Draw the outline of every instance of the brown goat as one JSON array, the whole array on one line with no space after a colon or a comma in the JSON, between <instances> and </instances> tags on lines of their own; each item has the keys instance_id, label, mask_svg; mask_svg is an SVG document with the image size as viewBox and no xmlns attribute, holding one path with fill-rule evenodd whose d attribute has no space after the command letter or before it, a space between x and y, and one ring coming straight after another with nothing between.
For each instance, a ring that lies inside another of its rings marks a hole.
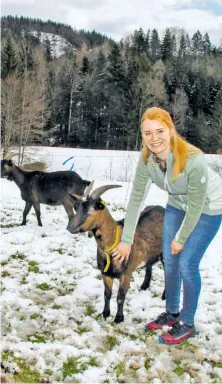
<instances>
[{"instance_id":1,"label":"brown goat","mask_svg":"<svg viewBox=\"0 0 222 384\"><path fill-rule=\"evenodd\" d=\"M113 279L116 278L120 279L117 301L118 310L114 321L118 324L124 320L123 309L126 294L130 286L130 282L133 271L142 266L146 266L146 271L145 278L141 287L142 290L149 288L152 271L152 265L162 258L162 238L163 222L165 209L160 206L150 206L145 208L141 214L137 225L133 243L128 261L121 263L109 256L110 252L120 240L124 224L124 220L116 222L109 212L104 201L100 197L107 189L121 187L117 185L109 185L98 188L85 198L81 198L80 196L72 195L72 197L75 201L76 216L69 222L67 229L74 234L81 232L92 231L97 242L97 259L98 267L102 272L105 289L104 295L105 303L103 315L106 319L110 314L110 302L112 291ZM165 299L165 291L161 297Z\"/></svg>"}]
</instances>

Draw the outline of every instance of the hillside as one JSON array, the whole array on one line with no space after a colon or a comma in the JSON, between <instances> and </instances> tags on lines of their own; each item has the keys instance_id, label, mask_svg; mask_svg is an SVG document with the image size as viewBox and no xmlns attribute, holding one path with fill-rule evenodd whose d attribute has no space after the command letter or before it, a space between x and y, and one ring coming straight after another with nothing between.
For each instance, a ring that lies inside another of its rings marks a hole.
<instances>
[{"instance_id":1,"label":"hillside","mask_svg":"<svg viewBox=\"0 0 222 384\"><path fill-rule=\"evenodd\" d=\"M96 46L104 44L104 42L113 43L113 40L104 35L99 33L94 30L92 31L78 30L74 29L70 26L62 23L58 23L50 20L44 21L40 19L35 18L23 17L15 17L10 15L8 16L3 16L1 19L1 31L2 33L1 38L4 39L7 35L10 30L15 40L19 41L24 35L25 37L30 36L34 43L38 44L42 42L42 37L48 37L55 41L62 40L69 46L77 48L81 48L84 43L88 48L92 48Z\"/></svg>"}]
</instances>

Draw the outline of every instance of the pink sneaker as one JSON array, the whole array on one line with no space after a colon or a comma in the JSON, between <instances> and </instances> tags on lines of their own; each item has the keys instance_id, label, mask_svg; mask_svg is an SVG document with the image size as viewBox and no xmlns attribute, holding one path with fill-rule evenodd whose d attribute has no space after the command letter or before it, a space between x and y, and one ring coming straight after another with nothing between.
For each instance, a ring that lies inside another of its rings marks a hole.
<instances>
[{"instance_id":1,"label":"pink sneaker","mask_svg":"<svg viewBox=\"0 0 222 384\"><path fill-rule=\"evenodd\" d=\"M158 316L156 320L153 321L146 324L145 327L145 331L162 329L164 325L165 326L172 326L178 322L177 319L171 313L167 312L163 312Z\"/></svg>"}]
</instances>

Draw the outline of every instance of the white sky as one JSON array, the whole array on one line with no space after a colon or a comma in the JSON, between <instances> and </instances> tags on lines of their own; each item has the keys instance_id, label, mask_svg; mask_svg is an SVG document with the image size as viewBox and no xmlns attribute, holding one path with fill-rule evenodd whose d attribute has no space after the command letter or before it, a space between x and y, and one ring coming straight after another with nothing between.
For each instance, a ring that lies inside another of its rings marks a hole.
<instances>
[{"instance_id":1,"label":"white sky","mask_svg":"<svg viewBox=\"0 0 222 384\"><path fill-rule=\"evenodd\" d=\"M189 339L189 344L184 347L159 344L157 339L161 331L153 335L146 335L143 328L145 323L153 319L164 310L165 303L160 299L164 284L163 271L158 263L154 267L150 289L146 291L138 291L145 274L144 268L134 273L124 307L125 321L118 325L113 325L114 316L116 311L116 300L118 281L114 282L113 295L111 301L111 315L106 321L97 315L103 311L103 283L96 265L96 243L85 234L73 235L66 230L67 217L63 207L41 206L43 227L38 227L36 217L30 212L26 226L15 226L21 222L24 203L21 199L19 189L13 182L3 179L1 183L1 219L3 227L1 231L1 261L5 261L5 265L1 268L3 292L0 299L2 328L1 349L13 351L17 357L25 359L27 365L33 369L39 371L42 377L50 377L50 382L63 382L62 368L68 357L79 356L80 362L89 362L92 357L98 366L88 365L88 369L70 378L69 382L90 383L117 382L118 367L125 367L121 377L124 382L161 384L170 382L191 383L195 382L208 383L212 382L212 376L217 383L222 382L222 369L213 365L222 360L222 315L221 302L222 280L222 256L221 252L222 234L222 226L201 262L201 272L203 285L196 317L196 325L199 335L193 339ZM34 151L36 159L45 160L51 170L69 169L74 161L74 169L84 178L90 180L95 179L95 188L103 184L121 184L122 188L107 191L103 196L114 218L119 219L126 215L122 209L127 203L132 186L132 181L138 156L136 152L107 151L44 147ZM159 204L165 206L168 194L153 185L145 201L146 205ZM179 377L174 371L179 360L186 373ZM28 271L31 262L36 262L39 270L35 272ZM46 282L51 289L44 291L40 290L37 286ZM110 351L106 342L112 338L117 343ZM145 368L145 358L153 359L149 370ZM35 342L39 335L45 336L45 342ZM6 365L9 370L17 367L12 361ZM17 252L24 255L24 260L13 257ZM88 316L86 310L90 306L96 311ZM71 156L74 157L63 166L62 163Z\"/></svg>"},{"instance_id":2,"label":"white sky","mask_svg":"<svg viewBox=\"0 0 222 384\"><path fill-rule=\"evenodd\" d=\"M44 20L51 19L51 20L68 24L77 29L94 30L103 33L117 40L121 39L128 34L141 27L145 30L156 28L161 32L167 27L176 27L183 28L191 35L199 29L202 33L209 32L213 44L219 44L222 34L222 0L160 0L156 1L138 0L46 0L2 0L2 16L7 14L40 18Z\"/></svg>"}]
</instances>

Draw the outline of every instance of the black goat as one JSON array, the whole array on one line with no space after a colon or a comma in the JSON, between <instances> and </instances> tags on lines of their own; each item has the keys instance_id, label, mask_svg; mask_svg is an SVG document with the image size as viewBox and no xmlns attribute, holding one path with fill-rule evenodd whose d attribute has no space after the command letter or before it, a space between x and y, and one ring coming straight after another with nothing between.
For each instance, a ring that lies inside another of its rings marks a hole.
<instances>
[{"instance_id":1,"label":"black goat","mask_svg":"<svg viewBox=\"0 0 222 384\"><path fill-rule=\"evenodd\" d=\"M74 213L73 209L74 203L69 194L76 194L83 196L86 187L90 185L90 182L81 178L76 172L70 171L45 172L37 171L24 171L10 160L3 159L1 162L1 177L7 176L7 179L15 182L21 191L21 197L26 203L23 213L23 220L21 225L26 225L26 218L32 206L34 207L37 217L38 225L42 227L40 208L40 203L41 203L53 206L59 205L63 205L67 213L70 221L74 217Z\"/></svg>"},{"instance_id":2,"label":"black goat","mask_svg":"<svg viewBox=\"0 0 222 384\"><path fill-rule=\"evenodd\" d=\"M146 268L145 278L141 287L142 291L149 287L151 278L153 264L160 260L163 264L162 253L162 234L165 209L160 206L147 206L141 214L137 225L129 260L121 263L109 256L115 246L120 240L124 224L124 220L116 222L109 212L104 201L99 197L107 190L118 187L118 185L106 185L98 188L83 199L77 196L73 196L74 201L76 201L75 205L76 215L69 223L67 228L71 233L75 234L88 231L94 234L97 244L97 261L98 267L101 271L105 288L104 296L105 302L103 313L104 319L110 315L110 301L112 293L112 288L114 277L120 280L117 298L117 304L118 308L114 322L118 323L124 320L123 309L126 294L130 286L130 282L133 271L142 266ZM162 299L165 299L165 289L162 295Z\"/></svg>"}]
</instances>

